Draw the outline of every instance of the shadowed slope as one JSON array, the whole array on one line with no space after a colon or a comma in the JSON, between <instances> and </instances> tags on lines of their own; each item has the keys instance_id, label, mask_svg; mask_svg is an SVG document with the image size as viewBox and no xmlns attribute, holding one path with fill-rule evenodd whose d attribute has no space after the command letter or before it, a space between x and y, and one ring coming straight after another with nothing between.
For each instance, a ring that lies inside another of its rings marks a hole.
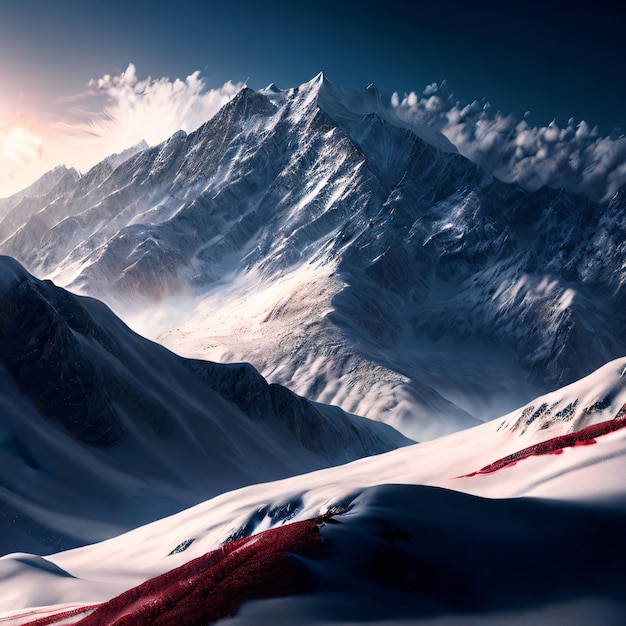
<instances>
[{"instance_id":1,"label":"shadowed slope","mask_svg":"<svg viewBox=\"0 0 626 626\"><path fill-rule=\"evenodd\" d=\"M0 550L49 552L105 538L177 511L222 492L256 482L284 477L386 451L411 442L388 426L345 413L339 409L310 403L285 389L271 387L251 366L190 362L133 333L100 301L74 296L48 282L36 281L15 260L0 256L0 444L2 503Z\"/></svg>"},{"instance_id":2,"label":"shadowed slope","mask_svg":"<svg viewBox=\"0 0 626 626\"><path fill-rule=\"evenodd\" d=\"M404 623L438 618L443 623L523 623L517 620L541 620L543 616L581 626L599 619L605 625L618 626L626 608L624 597L626 545L623 530L626 519L624 510L529 499L490 500L442 489L413 486L385 485L363 491L350 506L350 514L337 514L318 529L319 520L296 522L226 544L220 548L126 592L97 607L78 623L93 625L185 624L199 626L235 615L229 624L246 625L264 623L331 624ZM63 613L27 623L31 626L65 622Z\"/></svg>"}]
</instances>

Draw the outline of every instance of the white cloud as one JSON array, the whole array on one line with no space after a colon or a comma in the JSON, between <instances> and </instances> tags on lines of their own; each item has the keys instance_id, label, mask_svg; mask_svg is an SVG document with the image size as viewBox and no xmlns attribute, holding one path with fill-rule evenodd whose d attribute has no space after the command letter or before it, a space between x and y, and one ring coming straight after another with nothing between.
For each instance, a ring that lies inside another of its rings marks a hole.
<instances>
[{"instance_id":1,"label":"white cloud","mask_svg":"<svg viewBox=\"0 0 626 626\"><path fill-rule=\"evenodd\" d=\"M72 166L84 171L108 155L121 151L144 140L150 145L158 144L178 130L193 131L210 118L245 85L229 82L216 89L208 89L199 72L194 72L184 79L152 78L139 79L134 64L129 64L128 69L116 76L107 75L90 81L85 92L66 99L66 118L38 124L31 120L0 119L0 197L6 196L26 186L47 171L60 164Z\"/></svg>"},{"instance_id":2,"label":"white cloud","mask_svg":"<svg viewBox=\"0 0 626 626\"><path fill-rule=\"evenodd\" d=\"M448 93L446 84L428 86L420 96L413 92L401 98L395 93L391 100L391 105L396 114L406 122L425 124L443 133L457 148L460 152L504 181L517 182L532 191L545 185L584 194L596 200L606 200L626 183L626 137L604 137L599 135L597 128L592 128L584 121L577 123L571 118L563 128L553 122L544 127L530 126L526 120L527 115L521 120L513 116L491 111L488 102L474 102L463 106Z\"/></svg>"},{"instance_id":3,"label":"white cloud","mask_svg":"<svg viewBox=\"0 0 626 626\"><path fill-rule=\"evenodd\" d=\"M177 79L173 81L166 78L140 80L137 76L135 66L131 63L125 72L113 77L106 75L99 79L90 81L89 85L92 94L104 97L105 105L102 112L89 121L86 132L93 132L115 146L114 151L127 147L143 139L150 145L160 143L178 130L192 132L211 117L242 88L242 84L235 85L229 81L219 89L207 90L199 72L194 72L184 80Z\"/></svg>"}]
</instances>

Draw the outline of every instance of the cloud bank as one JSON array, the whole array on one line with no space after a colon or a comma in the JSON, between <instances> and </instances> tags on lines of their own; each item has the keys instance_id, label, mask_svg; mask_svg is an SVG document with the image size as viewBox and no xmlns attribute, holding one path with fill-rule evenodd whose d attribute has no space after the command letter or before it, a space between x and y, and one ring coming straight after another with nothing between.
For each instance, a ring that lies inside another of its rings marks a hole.
<instances>
[{"instance_id":1,"label":"cloud bank","mask_svg":"<svg viewBox=\"0 0 626 626\"><path fill-rule=\"evenodd\" d=\"M193 131L210 118L245 85L229 82L216 89L208 89L199 72L194 72L184 79L152 78L139 79L134 64L130 64L125 71L115 76L107 75L89 81L86 91L65 99L63 103L65 110L63 118L37 123L23 115L19 118L0 118L0 197L4 197L25 187L47 171L61 163L85 171L108 155L120 152L144 140L150 145L158 144L178 130Z\"/></svg>"},{"instance_id":2,"label":"cloud bank","mask_svg":"<svg viewBox=\"0 0 626 626\"><path fill-rule=\"evenodd\" d=\"M464 106L454 99L445 82L440 85L431 84L418 96L414 91L400 99L397 93L392 96L391 105L395 113L407 123L425 124L443 133L463 155L482 166L501 180L518 183L527 189L535 190L545 185L587 195L596 201L607 200L621 187L626 184L626 139L625 135L600 136L596 127L592 128L584 121L577 123L572 119L562 128L555 121L544 127L530 126L525 115L523 119L493 111L488 103L475 102Z\"/></svg>"}]
</instances>

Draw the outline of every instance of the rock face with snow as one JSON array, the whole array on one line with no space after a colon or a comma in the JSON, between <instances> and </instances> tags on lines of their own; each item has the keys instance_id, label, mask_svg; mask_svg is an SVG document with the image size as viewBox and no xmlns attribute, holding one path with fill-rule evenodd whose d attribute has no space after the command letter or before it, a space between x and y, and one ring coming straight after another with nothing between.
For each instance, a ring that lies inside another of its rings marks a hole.
<instances>
[{"instance_id":1,"label":"rock face with snow","mask_svg":"<svg viewBox=\"0 0 626 626\"><path fill-rule=\"evenodd\" d=\"M194 134L177 133L162 145L138 152L121 164L101 163L53 198L41 199L38 210L24 211L22 223L0 221L1 250L16 257L38 276L102 298L136 328L184 355L221 360L247 360L272 382L284 384L302 395L387 422L415 438L428 439L502 414L543 391L558 388L625 352L624 189L604 204L547 188L531 193L493 178L459 154L441 134L397 119L373 87L360 94L346 92L321 75L296 89L244 90Z\"/></svg>"},{"instance_id":2,"label":"rock face with snow","mask_svg":"<svg viewBox=\"0 0 626 626\"><path fill-rule=\"evenodd\" d=\"M259 481L283 477L387 451L410 442L386 425L343 413L340 409L311 403L276 385L270 385L248 364L221 365L198 361L187 361L133 333L99 301L74 296L50 283L35 280L15 260L0 256L0 441L2 506L0 550L48 550L101 539L144 522L174 512L217 493Z\"/></svg>"}]
</instances>

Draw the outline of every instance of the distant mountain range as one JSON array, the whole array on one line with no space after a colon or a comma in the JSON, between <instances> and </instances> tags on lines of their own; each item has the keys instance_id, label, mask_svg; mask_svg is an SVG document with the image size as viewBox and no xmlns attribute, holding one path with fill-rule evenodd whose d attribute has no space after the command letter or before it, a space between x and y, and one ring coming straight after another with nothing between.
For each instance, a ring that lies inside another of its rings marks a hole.
<instances>
[{"instance_id":1,"label":"distant mountain range","mask_svg":"<svg viewBox=\"0 0 626 626\"><path fill-rule=\"evenodd\" d=\"M251 362L264 376L305 396L389 423L414 439L427 439L493 418L542 392L567 384L625 352L624 189L604 205L547 187L531 194L516 185L502 183L460 155L446 138L425 126L407 124L382 105L374 87L360 93L347 92L320 75L296 89L282 90L272 86L258 92L245 88L213 118L189 136L181 131L156 148L141 147L105 160L84 175L60 167L30 189L0 203L0 251L18 259L32 273L78 292L100 297L136 329L185 356Z\"/></svg>"}]
</instances>

